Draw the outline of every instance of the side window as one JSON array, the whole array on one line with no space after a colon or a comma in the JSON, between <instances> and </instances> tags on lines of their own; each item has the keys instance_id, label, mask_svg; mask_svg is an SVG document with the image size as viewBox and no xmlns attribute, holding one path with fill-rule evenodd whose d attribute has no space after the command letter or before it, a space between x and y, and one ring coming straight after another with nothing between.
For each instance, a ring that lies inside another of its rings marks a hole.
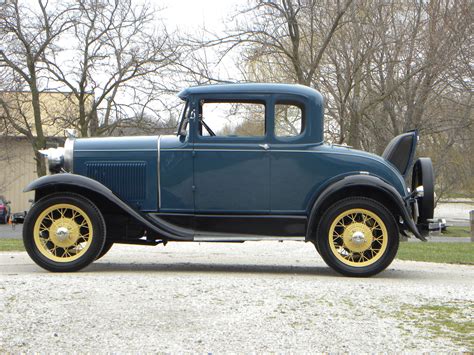
<instances>
[{"instance_id":1,"label":"side window","mask_svg":"<svg viewBox=\"0 0 474 355\"><path fill-rule=\"evenodd\" d=\"M275 104L275 135L278 137L292 137L300 135L304 131L303 111L301 107L295 104L279 103Z\"/></svg>"},{"instance_id":2,"label":"side window","mask_svg":"<svg viewBox=\"0 0 474 355\"><path fill-rule=\"evenodd\" d=\"M201 106L200 129L201 136L238 137L260 137L265 135L265 106L263 103L243 102L203 102Z\"/></svg>"}]
</instances>

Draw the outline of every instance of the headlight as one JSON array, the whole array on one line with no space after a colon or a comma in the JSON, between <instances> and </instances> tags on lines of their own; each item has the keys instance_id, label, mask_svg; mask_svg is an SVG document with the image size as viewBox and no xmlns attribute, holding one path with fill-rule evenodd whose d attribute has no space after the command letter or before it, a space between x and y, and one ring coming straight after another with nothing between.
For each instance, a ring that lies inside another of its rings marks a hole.
<instances>
[{"instance_id":1,"label":"headlight","mask_svg":"<svg viewBox=\"0 0 474 355\"><path fill-rule=\"evenodd\" d=\"M64 147L52 148L45 150L38 151L47 158L49 171L54 174L64 171L68 172L72 172L73 166L73 157L74 139L68 138L67 137Z\"/></svg>"},{"instance_id":2,"label":"headlight","mask_svg":"<svg viewBox=\"0 0 474 355\"><path fill-rule=\"evenodd\" d=\"M48 166L49 170L52 174L59 173L63 167L64 163L64 153L65 149L61 147L57 148L50 148L46 150L40 150L39 152L47 158L48 162Z\"/></svg>"},{"instance_id":3,"label":"headlight","mask_svg":"<svg viewBox=\"0 0 474 355\"><path fill-rule=\"evenodd\" d=\"M64 170L68 172L73 172L73 155L75 138L67 138L65 142L64 149Z\"/></svg>"}]
</instances>

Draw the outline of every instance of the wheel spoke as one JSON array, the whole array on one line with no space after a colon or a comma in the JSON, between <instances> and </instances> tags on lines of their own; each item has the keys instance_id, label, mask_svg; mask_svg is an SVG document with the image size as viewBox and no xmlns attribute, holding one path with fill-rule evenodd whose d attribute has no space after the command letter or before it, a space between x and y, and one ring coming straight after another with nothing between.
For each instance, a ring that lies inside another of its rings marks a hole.
<instances>
[{"instance_id":1,"label":"wheel spoke","mask_svg":"<svg viewBox=\"0 0 474 355\"><path fill-rule=\"evenodd\" d=\"M363 224L368 225L368 221L370 217L365 214L363 214L363 218L362 223L365 223Z\"/></svg>"},{"instance_id":2,"label":"wheel spoke","mask_svg":"<svg viewBox=\"0 0 474 355\"><path fill-rule=\"evenodd\" d=\"M369 265L379 259L387 246L387 230L381 219L374 213L368 210L360 209L353 209L342 213L335 219L330 231L330 242L331 248L335 253L338 258L349 265L358 266L362 266ZM353 236L355 232L362 232L366 238L370 238L369 244L361 244L354 240Z\"/></svg>"},{"instance_id":3,"label":"wheel spoke","mask_svg":"<svg viewBox=\"0 0 474 355\"><path fill-rule=\"evenodd\" d=\"M343 220L339 221L336 225L336 227L345 228L345 225L343 224Z\"/></svg>"},{"instance_id":4,"label":"wheel spoke","mask_svg":"<svg viewBox=\"0 0 474 355\"><path fill-rule=\"evenodd\" d=\"M39 217L34 227L34 236L36 245L40 250L42 254L54 261L61 262L68 262L74 260L82 255L89 247L92 240L92 226L90 218L79 208L73 205L67 204L59 204L47 207ZM69 235L64 236L64 228Z\"/></svg>"}]
</instances>

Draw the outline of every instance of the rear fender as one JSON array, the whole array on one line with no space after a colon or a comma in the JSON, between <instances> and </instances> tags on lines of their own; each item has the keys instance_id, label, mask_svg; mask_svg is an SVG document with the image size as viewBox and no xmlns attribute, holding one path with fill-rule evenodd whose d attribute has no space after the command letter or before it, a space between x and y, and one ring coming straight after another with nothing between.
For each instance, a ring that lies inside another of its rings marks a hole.
<instances>
[{"instance_id":1,"label":"rear fender","mask_svg":"<svg viewBox=\"0 0 474 355\"><path fill-rule=\"evenodd\" d=\"M321 192L314 203L310 213L307 231L306 240L311 241L315 240L317 227L320 219L328 207L339 199L351 196L366 196L381 201L394 215L394 217L401 216L404 225L419 239L424 240L417 228L408 209L407 205L402 197L395 188L376 176L368 175L349 175L333 183L327 187Z\"/></svg>"}]
</instances>

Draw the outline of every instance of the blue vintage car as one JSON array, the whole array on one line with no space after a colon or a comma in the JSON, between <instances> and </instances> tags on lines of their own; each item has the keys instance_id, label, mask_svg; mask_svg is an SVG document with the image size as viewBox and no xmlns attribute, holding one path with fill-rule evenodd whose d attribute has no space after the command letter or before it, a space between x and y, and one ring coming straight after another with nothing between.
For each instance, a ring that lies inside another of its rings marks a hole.
<instances>
[{"instance_id":1,"label":"blue vintage car","mask_svg":"<svg viewBox=\"0 0 474 355\"><path fill-rule=\"evenodd\" d=\"M299 240L313 243L326 263L340 273L350 276L369 276L384 270L393 260L397 252L400 234L410 233L423 240L423 227L433 215L433 172L429 158L414 159L418 135L414 130L393 138L382 156L323 142L323 99L319 92L305 86L276 84L227 84L192 87L184 90L178 95L184 103L177 134L168 136L86 138L68 137L64 147L46 150L52 175L39 178L26 187L25 191L35 191L35 202L26 217L23 235L25 247L32 259L40 266L51 271L75 271L83 268L104 255L116 243L155 245L172 241L238 242L264 240ZM406 181L411 178L412 188L408 190Z\"/></svg>"}]
</instances>

